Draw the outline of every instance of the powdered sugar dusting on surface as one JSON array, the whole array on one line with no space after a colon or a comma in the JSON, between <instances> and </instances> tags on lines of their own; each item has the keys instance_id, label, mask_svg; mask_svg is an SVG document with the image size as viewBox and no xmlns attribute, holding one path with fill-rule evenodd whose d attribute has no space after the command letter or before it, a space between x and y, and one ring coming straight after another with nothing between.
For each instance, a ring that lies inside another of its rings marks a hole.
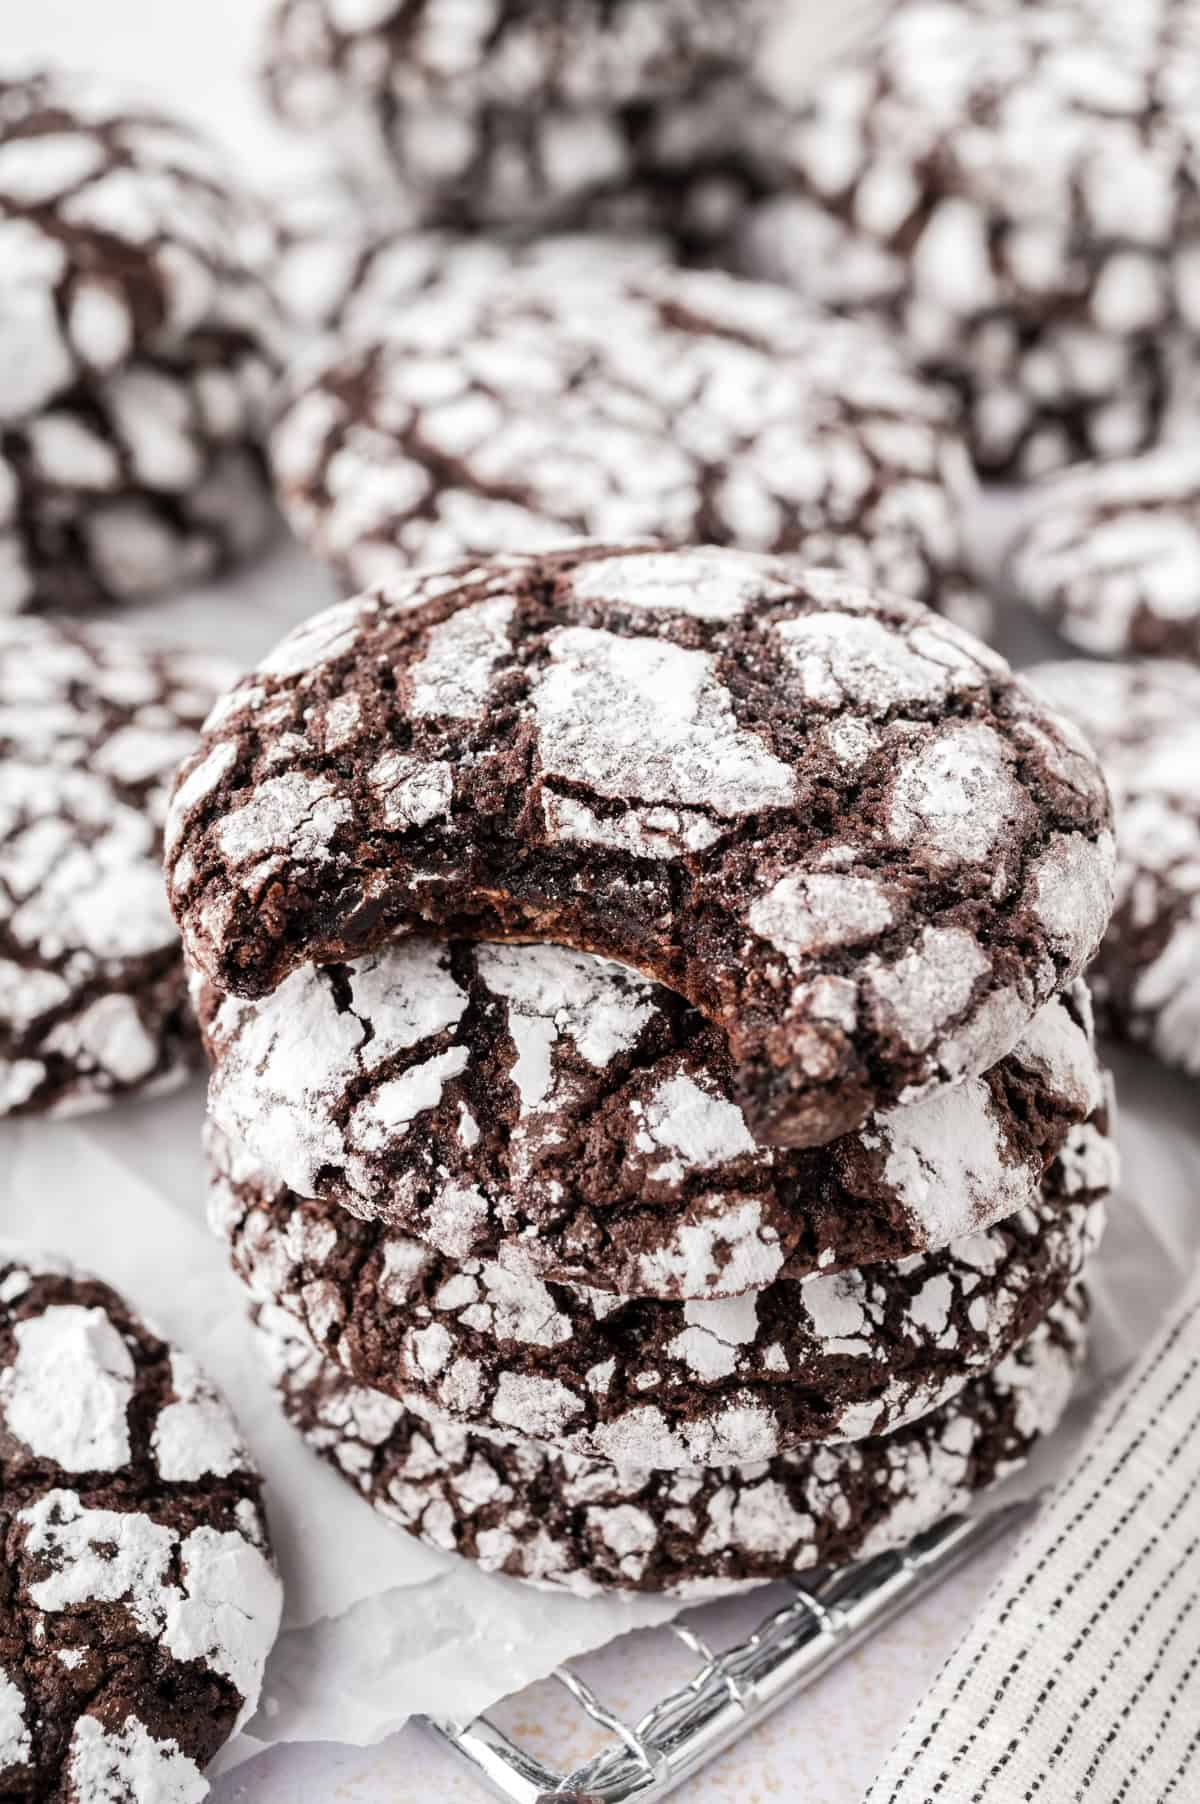
<instances>
[{"instance_id":1,"label":"powdered sugar dusting on surface","mask_svg":"<svg viewBox=\"0 0 1200 1804\"><path fill-rule=\"evenodd\" d=\"M731 620L764 601L787 599L790 585L782 578L777 566L767 558L758 562L741 554L710 548L701 550L685 567L669 556L598 560L585 565L573 576L572 591L579 600L650 612L677 612L708 620Z\"/></svg>"},{"instance_id":2,"label":"powdered sugar dusting on surface","mask_svg":"<svg viewBox=\"0 0 1200 1804\"><path fill-rule=\"evenodd\" d=\"M908 846L940 868L976 863L989 857L1024 805L1024 794L1008 767L1004 744L993 728L975 723L960 723L940 729L911 758L902 762L893 781L888 819L889 834L896 843Z\"/></svg>"},{"instance_id":3,"label":"powdered sugar dusting on surface","mask_svg":"<svg viewBox=\"0 0 1200 1804\"><path fill-rule=\"evenodd\" d=\"M32 1751L32 1739L26 1722L24 1693L7 1672L0 1668L0 1773L12 1769L27 1761Z\"/></svg>"},{"instance_id":4,"label":"powdered sugar dusting on surface","mask_svg":"<svg viewBox=\"0 0 1200 1804\"><path fill-rule=\"evenodd\" d=\"M97 1717L86 1715L79 1719L72 1734L66 1766L69 1783L77 1798L95 1800L97 1804L201 1804L211 1789L200 1770L173 1741L157 1741L135 1715L130 1714L119 1729L106 1729Z\"/></svg>"},{"instance_id":5,"label":"powdered sugar dusting on surface","mask_svg":"<svg viewBox=\"0 0 1200 1804\"><path fill-rule=\"evenodd\" d=\"M414 715L473 720L482 718L494 670L509 650L508 630L515 610L513 602L497 598L463 609L429 630L422 658L410 667L411 709Z\"/></svg>"},{"instance_id":6,"label":"powdered sugar dusting on surface","mask_svg":"<svg viewBox=\"0 0 1200 1804\"><path fill-rule=\"evenodd\" d=\"M886 1151L884 1177L911 1216L923 1245L940 1246L987 1220L998 1220L1034 1203L1041 1194L1040 1172L1009 1155L988 1087L980 1079L966 1079L957 1084L944 1085L926 1099L878 1116L873 1127Z\"/></svg>"},{"instance_id":7,"label":"powdered sugar dusting on surface","mask_svg":"<svg viewBox=\"0 0 1200 1804\"><path fill-rule=\"evenodd\" d=\"M151 1446L158 1472L165 1482L195 1483L208 1476L227 1477L231 1472L248 1469L249 1461L231 1410L190 1356L173 1351L171 1357L172 1385L176 1399L161 1410L153 1427Z\"/></svg>"},{"instance_id":8,"label":"powdered sugar dusting on surface","mask_svg":"<svg viewBox=\"0 0 1200 1804\"><path fill-rule=\"evenodd\" d=\"M619 799L633 795L658 802L707 810L729 820L761 808L787 806L794 794L794 773L768 751L764 741L736 724L729 695L720 681L712 656L655 640L628 639L587 627L557 628L549 637L551 663L532 693L540 755L545 775L578 782L599 795Z\"/></svg>"},{"instance_id":9,"label":"powdered sugar dusting on surface","mask_svg":"<svg viewBox=\"0 0 1200 1804\"><path fill-rule=\"evenodd\" d=\"M782 876L768 892L754 901L747 916L750 928L786 954L794 963L843 945L856 945L874 938L893 922L893 906L884 888L872 877L816 872Z\"/></svg>"},{"instance_id":10,"label":"powdered sugar dusting on surface","mask_svg":"<svg viewBox=\"0 0 1200 1804\"><path fill-rule=\"evenodd\" d=\"M12 1364L0 1372L0 1411L9 1432L36 1454L68 1472L117 1471L129 1460L131 1451L127 1413L134 1391L134 1361L121 1335L102 1309L63 1303L15 1323L16 1356Z\"/></svg>"}]
</instances>

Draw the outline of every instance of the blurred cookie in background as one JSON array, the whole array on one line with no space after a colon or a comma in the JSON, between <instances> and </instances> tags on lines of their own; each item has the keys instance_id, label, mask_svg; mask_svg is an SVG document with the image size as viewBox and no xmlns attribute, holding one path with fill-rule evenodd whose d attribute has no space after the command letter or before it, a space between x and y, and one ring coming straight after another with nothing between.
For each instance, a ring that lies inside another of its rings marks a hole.
<instances>
[{"instance_id":1,"label":"blurred cookie in background","mask_svg":"<svg viewBox=\"0 0 1200 1804\"><path fill-rule=\"evenodd\" d=\"M355 589L399 579L415 565L590 539L623 543L642 538L790 553L918 599L973 627L987 627L991 614L967 566L961 515L974 494L974 478L948 404L875 329L820 313L781 289L707 271L605 269L599 251L566 239L556 252L525 251L526 267L502 284L490 278L499 251L461 249L452 270L432 252L437 277L411 292L388 326L303 362L289 382L271 448L278 495L293 531Z\"/></svg>"},{"instance_id":2,"label":"blurred cookie in background","mask_svg":"<svg viewBox=\"0 0 1200 1804\"><path fill-rule=\"evenodd\" d=\"M265 279L273 238L264 214L234 180L216 149L190 129L81 76L35 69L0 74L0 249L5 275L0 301L0 611L65 611L130 600L216 572L251 552L269 535L274 517L260 457L281 342L277 312Z\"/></svg>"},{"instance_id":3,"label":"blurred cookie in background","mask_svg":"<svg viewBox=\"0 0 1200 1804\"><path fill-rule=\"evenodd\" d=\"M899 332L924 369L963 403L971 449L981 471L996 477L1030 476L1082 457L1131 455L1153 442L1169 409L1177 362L1191 368L1200 316L1198 129L1200 125L1200 18L1180 5L1099 6L1084 0L1046 2L898 0L876 36L824 73L777 142L779 194L757 209L740 235L740 260L750 273L785 280L836 309L885 321Z\"/></svg>"},{"instance_id":4,"label":"blurred cookie in background","mask_svg":"<svg viewBox=\"0 0 1200 1804\"><path fill-rule=\"evenodd\" d=\"M732 7L715 0L617 0L608 6L489 0L463 8L452 0L377 0L351 6L344 0L283 0L271 17L262 58L267 99L286 124L331 140L336 159L376 195L386 192L398 212L435 224L475 227L605 224L617 230L661 225L686 238L715 238L734 224L739 205L760 185L747 121L756 114L751 70L776 0L750 0Z\"/></svg>"},{"instance_id":5,"label":"blurred cookie in background","mask_svg":"<svg viewBox=\"0 0 1200 1804\"><path fill-rule=\"evenodd\" d=\"M1020 598L1053 623L1063 637L1085 652L1113 656L1143 655L1187 659L1200 663L1200 452L1182 439L1135 458L1085 465L1033 487L1023 528L1006 561L1006 572Z\"/></svg>"},{"instance_id":6,"label":"blurred cookie in background","mask_svg":"<svg viewBox=\"0 0 1200 1804\"><path fill-rule=\"evenodd\" d=\"M1118 889L1116 913L1089 977L1106 1026L1192 1075L1200 1075L1200 670L1180 662L1097 663L1078 661L1038 666L1029 676L1038 693L1077 724L1096 748L1113 792L1117 824Z\"/></svg>"},{"instance_id":7,"label":"blurred cookie in background","mask_svg":"<svg viewBox=\"0 0 1200 1804\"><path fill-rule=\"evenodd\" d=\"M0 1114L77 1114L135 1094L157 1093L181 1083L198 1055L178 939L166 901L161 872L162 822L174 767L194 746L200 726L230 673L215 657L145 648L115 627L84 630L28 619L0 621Z\"/></svg>"}]
</instances>

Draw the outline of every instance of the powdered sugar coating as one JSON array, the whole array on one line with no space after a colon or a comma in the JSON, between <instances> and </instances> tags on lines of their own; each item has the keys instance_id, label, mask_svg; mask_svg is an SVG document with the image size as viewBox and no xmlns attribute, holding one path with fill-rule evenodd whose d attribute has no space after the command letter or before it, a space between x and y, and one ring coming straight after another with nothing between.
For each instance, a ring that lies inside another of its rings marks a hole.
<instances>
[{"instance_id":1,"label":"powdered sugar coating","mask_svg":"<svg viewBox=\"0 0 1200 1804\"><path fill-rule=\"evenodd\" d=\"M750 1132L778 1144L818 1144L859 1125L873 1109L988 1067L1007 1052L1037 1008L1077 974L1102 934L1110 902L1107 794L1096 765L982 644L912 602L860 588L843 575L733 552L585 549L412 574L393 605L385 594L361 599L349 649L281 678L260 670L222 710L194 764L205 767L223 741L236 746L236 761L201 798L191 795L186 764L172 826L171 891L194 963L228 993L263 993L297 965L357 955L390 937L453 918L455 934L559 941L620 959L668 982L727 1031ZM749 912L782 881L831 871L874 880L888 897L891 920L857 945L786 957L753 930ZM886 795L921 745L941 734L974 747L953 796L991 823L985 852L971 834L915 857ZM500 600L511 604L477 723L412 707L431 642L458 615ZM685 578L694 554L706 594L717 559L760 593L730 619L602 598L606 562L626 594L632 558L648 557L652 595L662 597L665 559ZM370 775L384 753L419 761L451 791L436 820L396 822ZM836 664L797 654L797 627L838 617L874 628L870 657L839 647ZM831 741L832 728L865 720L876 735L869 782ZM276 834L261 810L285 788L320 804L295 834L290 813ZM325 712L352 697L335 762L324 755ZM873 678L891 644L911 700ZM250 854L227 844L232 822L256 821ZM256 905L265 860L272 876L272 910Z\"/></svg>"},{"instance_id":2,"label":"powdered sugar coating","mask_svg":"<svg viewBox=\"0 0 1200 1804\"><path fill-rule=\"evenodd\" d=\"M292 1424L385 1516L444 1550L461 1552L485 1568L582 1596L601 1591L657 1591L695 1598L901 1545L1024 1461L1035 1437L1051 1432L1064 1409L1084 1351L1084 1306L1076 1290L994 1375L977 1378L953 1401L896 1433L844 1447L803 1445L750 1466L653 1472L592 1461L489 1430L452 1424L434 1412L407 1410L357 1386L299 1335L282 1311L260 1311L260 1343Z\"/></svg>"},{"instance_id":3,"label":"powdered sugar coating","mask_svg":"<svg viewBox=\"0 0 1200 1804\"><path fill-rule=\"evenodd\" d=\"M0 1644L16 1653L0 1676L0 1783L23 1795L113 1799L123 1804L190 1804L207 1793L200 1771L256 1705L263 1667L279 1622L282 1590L270 1559L259 1488L227 1405L191 1360L148 1331L109 1287L11 1244L0 1247L0 1479L8 1520L0 1610Z\"/></svg>"},{"instance_id":4,"label":"powdered sugar coating","mask_svg":"<svg viewBox=\"0 0 1200 1804\"><path fill-rule=\"evenodd\" d=\"M1187 664L1165 660L1107 664L1079 662L1038 666L1030 675L1040 694L1082 730L1099 755L1115 797L1118 861L1116 913L1089 977L1106 1025L1192 1075L1200 1075L1200 671Z\"/></svg>"},{"instance_id":5,"label":"powdered sugar coating","mask_svg":"<svg viewBox=\"0 0 1200 1804\"><path fill-rule=\"evenodd\" d=\"M297 533L357 587L393 581L415 564L593 539L723 544L793 553L914 596L978 626L988 614L967 572L958 514L972 481L947 408L883 339L847 323L831 323L783 292L713 273L611 271L597 278L585 262L577 276L548 281L521 265L503 281L482 282L468 263L459 281L452 269L352 340L311 359L294 378L272 445L282 502ZM737 586L732 566L712 564L708 585ZM676 598L629 605L679 612ZM649 573L632 586L648 596Z\"/></svg>"},{"instance_id":6,"label":"powdered sugar coating","mask_svg":"<svg viewBox=\"0 0 1200 1804\"><path fill-rule=\"evenodd\" d=\"M758 1293L705 1301L661 1302L521 1277L488 1260L450 1261L378 1224L361 1224L334 1206L306 1202L251 1177L230 1175L217 1142L211 1213L255 1302L281 1307L321 1351L370 1388L469 1423L488 1425L583 1455L647 1469L748 1462L805 1440L842 1441L885 1432L938 1406L1022 1340L1076 1279L1102 1231L1103 1205L1049 1198L938 1253L798 1280L785 1275Z\"/></svg>"},{"instance_id":7,"label":"powdered sugar coating","mask_svg":"<svg viewBox=\"0 0 1200 1804\"><path fill-rule=\"evenodd\" d=\"M401 217L479 226L589 220L635 226L657 210L672 224L670 198L705 178L685 209L710 236L729 223L733 204L755 176L743 153L743 119L751 97L745 70L767 10L758 0L731 9L715 0L620 0L607 7L509 4L509 0L419 0L419 4L347 6L344 0L281 0L271 17L263 65L269 101L288 125L332 139L338 161L373 195L388 194Z\"/></svg>"},{"instance_id":8,"label":"powdered sugar coating","mask_svg":"<svg viewBox=\"0 0 1200 1804\"><path fill-rule=\"evenodd\" d=\"M732 1076L721 1036L666 991L605 960L556 947L437 944L417 937L332 971L306 967L258 1003L196 987L198 1010L213 1068L208 1109L217 1131L273 1182L415 1235L451 1258L486 1257L521 1278L572 1281L605 1290L681 1299L727 1296L771 1282L789 1259L798 1271L930 1250L1038 1201L1045 1171L1074 1127L1091 1120L1104 1135L1106 1103L1083 985L1047 1005L1000 1068L880 1115L857 1134L808 1153L758 1147L732 1094Z\"/></svg>"},{"instance_id":9,"label":"powdered sugar coating","mask_svg":"<svg viewBox=\"0 0 1200 1804\"><path fill-rule=\"evenodd\" d=\"M265 220L247 194L240 192L218 150L191 129L115 94L94 78L40 70L0 72L0 246L7 277L0 321L0 418L8 425L32 419L81 381L113 376L137 354L170 355L196 334L212 330L252 341L273 330L273 309L256 272L270 245Z\"/></svg>"},{"instance_id":10,"label":"powdered sugar coating","mask_svg":"<svg viewBox=\"0 0 1200 1804\"><path fill-rule=\"evenodd\" d=\"M1113 656L1144 655L1178 657L1200 662L1200 457L1186 440L1161 446L1141 456L1082 466L1033 490L1027 519L1006 566L1019 596L1053 621L1063 635L1083 652Z\"/></svg>"},{"instance_id":11,"label":"powdered sugar coating","mask_svg":"<svg viewBox=\"0 0 1200 1804\"><path fill-rule=\"evenodd\" d=\"M273 377L272 360L241 332L200 335L177 353L138 357L116 372L55 399L33 418L11 427L0 450L0 615L30 611L79 612L151 596L230 568L261 548L276 525L260 453Z\"/></svg>"},{"instance_id":12,"label":"powdered sugar coating","mask_svg":"<svg viewBox=\"0 0 1200 1804\"><path fill-rule=\"evenodd\" d=\"M1186 6L1100 6L1080 0L1016 7L901 0L868 45L824 74L804 110L777 138L779 190L756 211L742 237L741 260L752 273L780 278L847 314L884 321L898 331L927 370L964 399L974 458L987 472L1033 475L1083 456L1126 456L1153 442L1170 401L1177 361L1189 376L1198 291L1193 270L1196 25Z\"/></svg>"},{"instance_id":13,"label":"powdered sugar coating","mask_svg":"<svg viewBox=\"0 0 1200 1804\"><path fill-rule=\"evenodd\" d=\"M69 630L29 621L0 622L0 1111L78 1112L130 1092L161 1089L183 1079L192 1048L178 938L162 888L159 864L166 795L176 763L195 745L198 727L229 669L213 658L144 648L112 631Z\"/></svg>"}]
</instances>

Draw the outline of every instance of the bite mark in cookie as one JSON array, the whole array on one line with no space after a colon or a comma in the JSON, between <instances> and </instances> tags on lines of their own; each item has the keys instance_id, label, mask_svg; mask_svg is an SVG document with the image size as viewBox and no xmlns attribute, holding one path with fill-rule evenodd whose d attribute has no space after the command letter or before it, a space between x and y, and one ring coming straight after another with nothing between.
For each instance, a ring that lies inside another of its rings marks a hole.
<instances>
[{"instance_id":1,"label":"bite mark in cookie","mask_svg":"<svg viewBox=\"0 0 1200 1804\"><path fill-rule=\"evenodd\" d=\"M592 548L414 574L406 587L343 605L307 625L228 698L180 780L169 832L167 872L191 959L224 991L263 995L299 965L358 956L388 939L433 925L455 937L555 941L618 959L678 991L726 1032L734 1065L734 1094L756 1139L794 1145L820 1144L860 1125L871 1112L989 1068L1010 1049L1040 1006L1083 969L1108 925L1113 857L1107 791L1088 748L1035 701L995 652L915 604L781 561L728 552L618 552ZM780 885L831 872L867 879L890 912L869 937L853 922L836 944L784 953L755 927L751 911ZM841 762L830 736L847 722L875 735L870 764ZM447 636L468 633L481 648L462 667L443 667Z\"/></svg>"}]
</instances>

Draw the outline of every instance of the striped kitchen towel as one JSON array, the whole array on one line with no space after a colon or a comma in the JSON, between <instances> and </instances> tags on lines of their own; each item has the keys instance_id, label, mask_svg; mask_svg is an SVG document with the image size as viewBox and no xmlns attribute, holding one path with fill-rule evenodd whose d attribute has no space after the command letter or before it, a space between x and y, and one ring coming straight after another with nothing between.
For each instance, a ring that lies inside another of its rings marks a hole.
<instances>
[{"instance_id":1,"label":"striped kitchen towel","mask_svg":"<svg viewBox=\"0 0 1200 1804\"><path fill-rule=\"evenodd\" d=\"M1053 1494L967 1636L938 1676L867 1795L866 1804L1190 1804L1200 1799L1200 1276L1157 1341L1101 1413L1070 1474Z\"/></svg>"}]
</instances>

